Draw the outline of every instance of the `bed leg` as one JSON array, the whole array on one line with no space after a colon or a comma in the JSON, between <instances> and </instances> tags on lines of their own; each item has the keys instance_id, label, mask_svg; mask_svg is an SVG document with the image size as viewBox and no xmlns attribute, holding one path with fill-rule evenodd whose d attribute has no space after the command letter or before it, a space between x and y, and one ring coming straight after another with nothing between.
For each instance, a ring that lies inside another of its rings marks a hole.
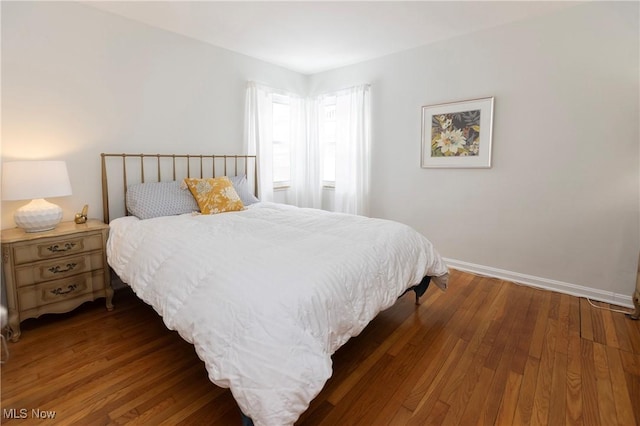
<instances>
[{"instance_id":1,"label":"bed leg","mask_svg":"<svg viewBox=\"0 0 640 426\"><path fill-rule=\"evenodd\" d=\"M250 418L243 413L241 411L242 421L242 426L254 426L254 424L251 418Z\"/></svg>"},{"instance_id":2,"label":"bed leg","mask_svg":"<svg viewBox=\"0 0 640 426\"><path fill-rule=\"evenodd\" d=\"M420 305L420 298L427 290L429 286L431 278L430 276L425 276L420 283L412 288L415 294L415 305Z\"/></svg>"}]
</instances>

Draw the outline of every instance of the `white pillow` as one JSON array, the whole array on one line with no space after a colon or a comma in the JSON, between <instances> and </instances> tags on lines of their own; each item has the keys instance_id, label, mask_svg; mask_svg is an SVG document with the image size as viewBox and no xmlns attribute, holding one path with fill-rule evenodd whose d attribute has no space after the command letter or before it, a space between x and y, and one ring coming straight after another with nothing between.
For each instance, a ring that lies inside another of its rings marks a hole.
<instances>
[{"instance_id":1,"label":"white pillow","mask_svg":"<svg viewBox=\"0 0 640 426\"><path fill-rule=\"evenodd\" d=\"M246 176L242 175L243 176L227 176L231 181L244 206L250 205L260 201L258 198L256 198L249 188Z\"/></svg>"}]
</instances>

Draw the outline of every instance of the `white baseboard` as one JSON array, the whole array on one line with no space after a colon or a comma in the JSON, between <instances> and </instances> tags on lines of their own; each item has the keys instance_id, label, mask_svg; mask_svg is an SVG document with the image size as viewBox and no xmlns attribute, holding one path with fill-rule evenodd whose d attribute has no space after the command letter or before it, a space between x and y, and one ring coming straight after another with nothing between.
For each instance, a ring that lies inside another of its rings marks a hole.
<instances>
[{"instance_id":1,"label":"white baseboard","mask_svg":"<svg viewBox=\"0 0 640 426\"><path fill-rule=\"evenodd\" d=\"M466 262L447 258L443 258L446 264L451 268L479 275L491 277L513 282L537 288L573 295L624 307L633 308L632 295L625 295L554 280L500 269Z\"/></svg>"}]
</instances>

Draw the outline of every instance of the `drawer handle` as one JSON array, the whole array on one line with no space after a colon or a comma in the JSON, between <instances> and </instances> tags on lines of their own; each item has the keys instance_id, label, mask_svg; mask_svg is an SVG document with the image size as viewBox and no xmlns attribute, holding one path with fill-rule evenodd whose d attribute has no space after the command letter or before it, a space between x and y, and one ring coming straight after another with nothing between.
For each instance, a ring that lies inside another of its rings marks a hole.
<instances>
[{"instance_id":1,"label":"drawer handle","mask_svg":"<svg viewBox=\"0 0 640 426\"><path fill-rule=\"evenodd\" d=\"M63 248L59 247L61 246L57 244L51 246L47 248L51 253L64 252L73 249L76 245L77 244L72 242L68 242L64 244Z\"/></svg>"},{"instance_id":2,"label":"drawer handle","mask_svg":"<svg viewBox=\"0 0 640 426\"><path fill-rule=\"evenodd\" d=\"M61 268L60 264L54 267L50 267L48 270L54 274L63 273L70 271L71 271L78 265L75 263L69 263L66 265L66 269L61 269Z\"/></svg>"},{"instance_id":3,"label":"drawer handle","mask_svg":"<svg viewBox=\"0 0 640 426\"><path fill-rule=\"evenodd\" d=\"M77 284L72 284L67 287L67 290L64 290L61 288L54 289L50 291L52 294L57 295L64 295L72 292L77 289Z\"/></svg>"}]
</instances>

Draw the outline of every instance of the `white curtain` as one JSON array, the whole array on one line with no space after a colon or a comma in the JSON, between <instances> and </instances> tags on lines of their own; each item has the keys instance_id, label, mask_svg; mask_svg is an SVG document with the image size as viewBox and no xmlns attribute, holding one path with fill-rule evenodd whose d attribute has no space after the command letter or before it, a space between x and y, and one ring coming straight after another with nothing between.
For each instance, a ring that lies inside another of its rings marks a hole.
<instances>
[{"instance_id":1,"label":"white curtain","mask_svg":"<svg viewBox=\"0 0 640 426\"><path fill-rule=\"evenodd\" d=\"M321 208L322 196L322 183L320 159L320 150L318 132L318 102L312 99L304 99L299 98L291 101L292 124L296 123L292 129L292 134L296 143L292 145L293 153L291 189L292 204L300 207Z\"/></svg>"},{"instance_id":2,"label":"white curtain","mask_svg":"<svg viewBox=\"0 0 640 426\"><path fill-rule=\"evenodd\" d=\"M272 137L271 133L272 129L272 92L267 88L260 86L253 82L249 82L247 89L246 99L245 122L247 155L257 155L258 181L258 198L263 201L273 201L273 156Z\"/></svg>"},{"instance_id":3,"label":"white curtain","mask_svg":"<svg viewBox=\"0 0 640 426\"><path fill-rule=\"evenodd\" d=\"M316 108L312 102L292 94L286 94L289 100L290 114L290 146L292 163L290 181L289 201L293 204L302 207L320 208L322 185L319 161L319 143L317 132ZM247 151L249 155L258 155L258 197L263 201L273 201L273 155L272 134L273 112L273 94L282 92L250 81L247 86L245 120Z\"/></svg>"},{"instance_id":4,"label":"white curtain","mask_svg":"<svg viewBox=\"0 0 640 426\"><path fill-rule=\"evenodd\" d=\"M334 205L334 211L362 215L369 215L370 127L370 85L362 85L331 94L336 97L336 151ZM292 164L290 181L289 200L292 204L302 207L322 208L322 158L320 146L320 131L323 119L322 106L323 96L305 99L287 93L290 104L290 144ZM263 201L273 201L273 147L272 143L273 103L273 89L250 82L247 90L245 123L248 155L258 155L258 196Z\"/></svg>"},{"instance_id":5,"label":"white curtain","mask_svg":"<svg viewBox=\"0 0 640 426\"><path fill-rule=\"evenodd\" d=\"M364 85L351 88L337 93L336 106L337 133L336 140L335 211L368 216L369 212L370 151L370 85Z\"/></svg>"}]
</instances>

